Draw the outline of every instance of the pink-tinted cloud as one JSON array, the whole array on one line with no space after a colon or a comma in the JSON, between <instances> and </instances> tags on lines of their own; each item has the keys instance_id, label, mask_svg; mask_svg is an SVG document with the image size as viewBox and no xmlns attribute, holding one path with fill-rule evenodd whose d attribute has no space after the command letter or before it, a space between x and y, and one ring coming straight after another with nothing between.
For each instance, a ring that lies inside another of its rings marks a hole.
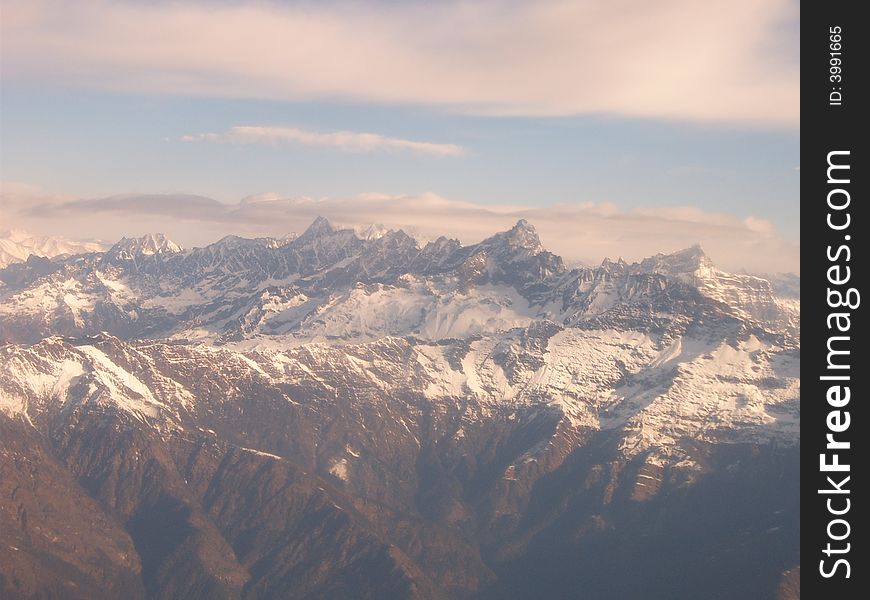
<instances>
[{"instance_id":1,"label":"pink-tinted cloud","mask_svg":"<svg viewBox=\"0 0 870 600\"><path fill-rule=\"evenodd\" d=\"M32 187L8 184L2 186L3 218L11 225L41 233L110 239L162 230L187 247L206 244L228 234L278 237L303 231L316 216L322 215L339 224L358 226L376 223L429 239L442 235L457 237L465 243L474 243L525 218L537 227L545 247L569 260L595 264L606 257L636 260L661 252L672 252L699 242L716 263L729 270L746 269L757 272L799 272L799 243L781 238L771 223L759 218L708 212L694 207L648 208L621 210L612 203L587 202L535 207L508 205L484 205L448 199L435 194L397 195L371 193L342 198L285 197L277 193L256 194L231 205L201 196L166 194L130 195L85 199L47 193Z\"/></svg>"},{"instance_id":2,"label":"pink-tinted cloud","mask_svg":"<svg viewBox=\"0 0 870 600\"><path fill-rule=\"evenodd\" d=\"M363 133L347 131L327 132L316 132L286 127L239 126L222 133L208 133L182 136L181 140L185 142L196 142L200 141L239 144L271 144L292 143L310 146L328 147L347 152L403 152L440 157L464 155L464 150L460 145L409 140L385 136L374 133Z\"/></svg>"},{"instance_id":3,"label":"pink-tinted cloud","mask_svg":"<svg viewBox=\"0 0 870 600\"><path fill-rule=\"evenodd\" d=\"M799 111L799 76L794 22L799 8L794 0L616 0L609 2L546 0L537 2L456 0L368 5L353 2L277 3L134 2L130 0L4 0L2 26L3 76L114 90L300 100L327 100L428 105L484 114L509 115L560 115L591 114L797 126Z\"/></svg>"}]
</instances>

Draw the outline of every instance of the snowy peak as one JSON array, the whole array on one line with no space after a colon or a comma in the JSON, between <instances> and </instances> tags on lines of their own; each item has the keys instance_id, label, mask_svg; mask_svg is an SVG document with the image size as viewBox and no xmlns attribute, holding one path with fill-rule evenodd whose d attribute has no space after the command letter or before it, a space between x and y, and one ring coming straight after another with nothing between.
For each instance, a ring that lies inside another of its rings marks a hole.
<instances>
[{"instance_id":1,"label":"snowy peak","mask_svg":"<svg viewBox=\"0 0 870 600\"><path fill-rule=\"evenodd\" d=\"M4 268L10 264L26 262L30 255L48 258L53 258L59 256L80 254L92 252L103 252L107 248L104 244L94 241L77 241L58 236L40 236L18 229L11 229L0 232L0 268Z\"/></svg>"},{"instance_id":2,"label":"snowy peak","mask_svg":"<svg viewBox=\"0 0 870 600\"><path fill-rule=\"evenodd\" d=\"M13 242L20 243L25 241L33 237L30 233L24 230L17 229L9 229L0 231L0 239L8 240Z\"/></svg>"},{"instance_id":3,"label":"snowy peak","mask_svg":"<svg viewBox=\"0 0 870 600\"><path fill-rule=\"evenodd\" d=\"M376 224L374 223L369 225L356 228L354 230L358 238L364 241L371 241L379 239L392 232L393 231L380 224Z\"/></svg>"},{"instance_id":4,"label":"snowy peak","mask_svg":"<svg viewBox=\"0 0 870 600\"><path fill-rule=\"evenodd\" d=\"M628 265L621 257L614 261L609 258L604 258L602 262L599 267L599 270L609 273L620 272L625 270Z\"/></svg>"},{"instance_id":5,"label":"snowy peak","mask_svg":"<svg viewBox=\"0 0 870 600\"><path fill-rule=\"evenodd\" d=\"M314 239L329 235L336 232L337 228L326 218L322 216L318 216L297 240L305 240Z\"/></svg>"},{"instance_id":6,"label":"snowy peak","mask_svg":"<svg viewBox=\"0 0 870 600\"><path fill-rule=\"evenodd\" d=\"M507 231L507 242L513 246L525 248L536 254L543 250L540 239L535 228L524 219L520 219L511 230Z\"/></svg>"},{"instance_id":7,"label":"snowy peak","mask_svg":"<svg viewBox=\"0 0 870 600\"><path fill-rule=\"evenodd\" d=\"M529 222L524 219L520 219L510 230L496 234L480 243L481 246L488 246L505 247L511 250L523 250L532 255L538 254L544 250L541 244L540 239L534 227Z\"/></svg>"},{"instance_id":8,"label":"snowy peak","mask_svg":"<svg viewBox=\"0 0 870 600\"><path fill-rule=\"evenodd\" d=\"M698 243L688 248L669 254L660 254L644 259L639 266L641 271L675 276L696 274L700 271L708 271L715 268L712 262Z\"/></svg>"},{"instance_id":9,"label":"snowy peak","mask_svg":"<svg viewBox=\"0 0 870 600\"><path fill-rule=\"evenodd\" d=\"M169 239L162 233L148 234L138 238L123 238L110 249L108 253L109 257L118 260L134 260L136 257L178 253L183 251L182 247Z\"/></svg>"},{"instance_id":10,"label":"snowy peak","mask_svg":"<svg viewBox=\"0 0 870 600\"><path fill-rule=\"evenodd\" d=\"M797 339L799 335L799 300L778 298L769 281L754 276L729 273L716 267L700 246L696 245L670 254L660 254L646 259L631 268L634 273L652 273L669 277L697 289L701 295L717 302L729 313L744 321L760 323L772 331L788 332Z\"/></svg>"}]
</instances>

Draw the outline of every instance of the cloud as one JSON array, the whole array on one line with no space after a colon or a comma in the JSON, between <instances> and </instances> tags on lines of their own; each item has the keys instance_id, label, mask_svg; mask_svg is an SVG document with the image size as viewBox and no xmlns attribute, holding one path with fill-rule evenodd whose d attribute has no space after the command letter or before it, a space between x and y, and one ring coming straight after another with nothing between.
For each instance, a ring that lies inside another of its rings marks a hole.
<instances>
[{"instance_id":1,"label":"cloud","mask_svg":"<svg viewBox=\"0 0 870 600\"><path fill-rule=\"evenodd\" d=\"M291 143L332 148L348 152L372 152L376 151L403 152L442 157L464 155L464 149L459 145L408 140L383 136L379 134L344 131L323 133L307 131L296 128L276 127L237 126L224 133L208 133L182 136L181 141L188 142L201 141L240 144L268 144Z\"/></svg>"},{"instance_id":2,"label":"cloud","mask_svg":"<svg viewBox=\"0 0 870 600\"><path fill-rule=\"evenodd\" d=\"M442 235L459 238L463 243L474 243L525 218L537 228L545 247L569 260L593 264L607 257L634 261L661 252L671 252L700 242L712 259L723 268L759 272L799 272L799 243L781 238L770 222L753 216L743 217L705 211L695 207L640 208L626 211L608 202L587 202L535 207L511 205L484 205L445 198L436 194L400 195L370 193L341 198L285 197L276 193L255 194L235 203L222 203L209 198L182 194L130 195L85 199L54 195L28 186L3 185L0 200L6 222L40 233L106 239L162 231L187 247L209 243L229 233L247 236L279 236L303 231L318 214L340 224L351 226L378 223L429 239Z\"/></svg>"},{"instance_id":3,"label":"cloud","mask_svg":"<svg viewBox=\"0 0 870 600\"><path fill-rule=\"evenodd\" d=\"M1 36L4 78L113 90L169 94L422 105L487 115L602 115L797 126L799 114L798 3L793 0L616 0L609 2L542 0L538 2L466 0L397 3L317 2L142 2L130 0L4 0Z\"/></svg>"}]
</instances>

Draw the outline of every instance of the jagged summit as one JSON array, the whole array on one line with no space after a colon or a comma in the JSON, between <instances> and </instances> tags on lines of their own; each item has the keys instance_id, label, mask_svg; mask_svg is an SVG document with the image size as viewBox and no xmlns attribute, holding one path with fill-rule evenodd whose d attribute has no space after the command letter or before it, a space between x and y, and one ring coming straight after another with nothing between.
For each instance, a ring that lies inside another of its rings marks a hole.
<instances>
[{"instance_id":1,"label":"jagged summit","mask_svg":"<svg viewBox=\"0 0 870 600\"><path fill-rule=\"evenodd\" d=\"M342 233L342 239L351 236L365 244L391 239L402 240L409 239L420 248L429 247L430 252L433 248L444 244L449 239L442 236L433 241L423 241L401 229L393 229L377 223L353 227L345 227L334 224L326 217L318 216L295 241L304 244ZM484 249L512 255L518 254L535 256L545 251L534 226L525 219L520 219L512 228L495 234L478 243L466 247L473 251ZM450 242L459 245L454 239Z\"/></svg>"},{"instance_id":2,"label":"jagged summit","mask_svg":"<svg viewBox=\"0 0 870 600\"><path fill-rule=\"evenodd\" d=\"M236 235L231 234L225 236L213 244L215 246L233 246L244 245L256 241L256 239L253 240Z\"/></svg>"},{"instance_id":3,"label":"jagged summit","mask_svg":"<svg viewBox=\"0 0 870 600\"><path fill-rule=\"evenodd\" d=\"M505 239L513 246L526 248L535 253L539 252L543 250L538 234L534 226L525 219L520 219L506 234Z\"/></svg>"},{"instance_id":4,"label":"jagged summit","mask_svg":"<svg viewBox=\"0 0 870 600\"><path fill-rule=\"evenodd\" d=\"M392 232L392 230L379 223L373 223L367 226L362 226L354 228L356 236L365 241L370 241L379 239Z\"/></svg>"},{"instance_id":5,"label":"jagged summit","mask_svg":"<svg viewBox=\"0 0 870 600\"><path fill-rule=\"evenodd\" d=\"M137 256L146 256L162 254L172 254L184 251L182 247L168 238L162 233L149 234L136 238L130 238L124 237L109 250L108 255L112 258L123 260L131 260Z\"/></svg>"},{"instance_id":6,"label":"jagged summit","mask_svg":"<svg viewBox=\"0 0 870 600\"><path fill-rule=\"evenodd\" d=\"M668 254L661 253L643 260L640 264L640 270L671 275L686 275L693 274L701 270L708 270L714 268L713 263L703 250L700 244L696 243L690 247Z\"/></svg>"},{"instance_id":7,"label":"jagged summit","mask_svg":"<svg viewBox=\"0 0 870 600\"><path fill-rule=\"evenodd\" d=\"M291 234L280 238L272 238L268 237L256 238L247 238L235 235L227 235L211 245L209 248L225 251L227 250L232 251L247 248L257 248L259 247L272 249L281 247L297 238Z\"/></svg>"},{"instance_id":8,"label":"jagged summit","mask_svg":"<svg viewBox=\"0 0 870 600\"><path fill-rule=\"evenodd\" d=\"M315 238L334 233L338 229L325 217L318 215L308 228L297 238L301 240Z\"/></svg>"},{"instance_id":9,"label":"jagged summit","mask_svg":"<svg viewBox=\"0 0 870 600\"><path fill-rule=\"evenodd\" d=\"M533 225L524 219L520 219L512 228L506 231L498 233L480 243L481 246L505 246L511 250L522 249L526 250L530 254L534 255L544 251L539 237Z\"/></svg>"},{"instance_id":10,"label":"jagged summit","mask_svg":"<svg viewBox=\"0 0 870 600\"><path fill-rule=\"evenodd\" d=\"M605 271L610 272L618 270L624 270L628 265L621 256L615 261L609 258L610 257L605 257L600 264L599 269Z\"/></svg>"},{"instance_id":11,"label":"jagged summit","mask_svg":"<svg viewBox=\"0 0 870 600\"><path fill-rule=\"evenodd\" d=\"M374 242L386 238L413 239L417 244L419 241L402 229L395 229L387 227L380 223L373 223L350 226L337 225L324 216L317 216L301 236L286 238L281 245L285 245L297 239L305 242L340 233L345 237L349 234L363 242Z\"/></svg>"}]
</instances>

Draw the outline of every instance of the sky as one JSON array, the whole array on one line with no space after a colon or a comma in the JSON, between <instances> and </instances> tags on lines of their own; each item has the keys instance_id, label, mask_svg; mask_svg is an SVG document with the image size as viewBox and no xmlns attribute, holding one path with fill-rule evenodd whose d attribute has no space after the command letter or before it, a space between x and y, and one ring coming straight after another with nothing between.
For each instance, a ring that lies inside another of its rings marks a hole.
<instances>
[{"instance_id":1,"label":"sky","mask_svg":"<svg viewBox=\"0 0 870 600\"><path fill-rule=\"evenodd\" d=\"M525 217L536 226L545 246L571 260L594 263L608 256L632 260L698 243L722 267L760 272L799 271L799 100L798 3L793 0L622 0L293 2L289 1L0 0L0 229L19 227L38 233L104 239L162 231L187 246L207 244L228 233L277 236L301 231L317 213L349 226L377 222L428 237L444 234L472 243Z\"/></svg>"}]
</instances>

